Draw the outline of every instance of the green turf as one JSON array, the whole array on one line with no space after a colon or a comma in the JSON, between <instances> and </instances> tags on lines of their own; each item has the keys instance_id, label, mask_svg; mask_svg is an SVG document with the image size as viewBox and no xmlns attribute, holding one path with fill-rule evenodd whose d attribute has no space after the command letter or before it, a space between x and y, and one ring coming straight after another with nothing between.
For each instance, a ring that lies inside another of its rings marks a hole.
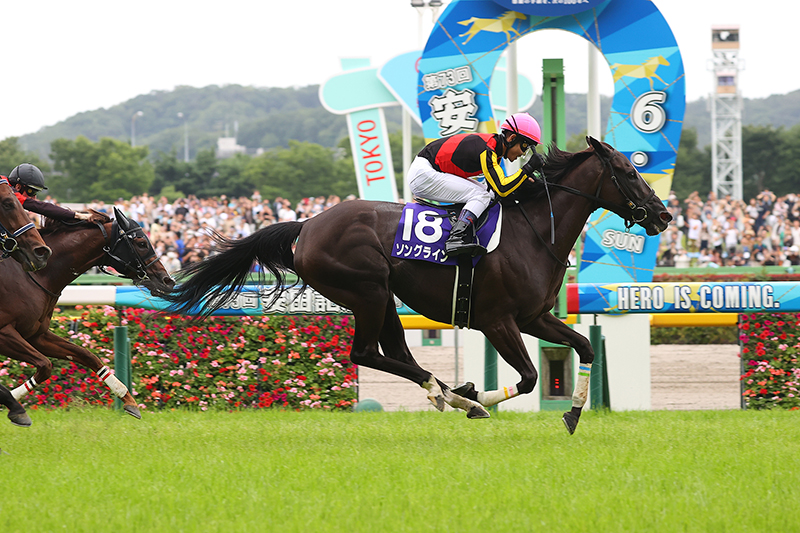
<instances>
[{"instance_id":1,"label":"green turf","mask_svg":"<svg viewBox=\"0 0 800 533\"><path fill-rule=\"evenodd\" d=\"M32 411L33 428L16 428L0 418L0 477L4 486L0 504L1 532L153 532L328 531L361 532L444 531L448 532L541 531L563 532L722 531L784 532L800 530L800 412L749 411L585 413L575 435L569 436L556 413L499 413L489 420L468 420L459 412L347 413L253 411L229 413L145 412L141 421L108 410L87 408L52 412Z\"/></svg>"}]
</instances>

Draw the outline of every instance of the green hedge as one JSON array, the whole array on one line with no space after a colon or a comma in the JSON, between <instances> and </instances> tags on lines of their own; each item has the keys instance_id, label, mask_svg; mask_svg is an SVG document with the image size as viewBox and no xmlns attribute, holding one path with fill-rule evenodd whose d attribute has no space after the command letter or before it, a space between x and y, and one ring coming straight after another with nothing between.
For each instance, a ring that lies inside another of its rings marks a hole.
<instances>
[{"instance_id":1,"label":"green hedge","mask_svg":"<svg viewBox=\"0 0 800 533\"><path fill-rule=\"evenodd\" d=\"M126 324L131 345L133 395L142 409L183 408L202 410L218 408L350 409L356 400L357 369L348 359L353 331L351 316L314 316L214 317L201 321L132 308L118 310L109 306L77 306L74 310L54 316L51 331L89 349L113 368L113 327ZM109 405L114 401L109 389L91 372L68 361L54 361L53 376L23 398L22 403L29 407L64 407L74 402ZM0 359L0 373L4 384L17 386L33 375L34 369L24 363Z\"/></svg>"}]
</instances>

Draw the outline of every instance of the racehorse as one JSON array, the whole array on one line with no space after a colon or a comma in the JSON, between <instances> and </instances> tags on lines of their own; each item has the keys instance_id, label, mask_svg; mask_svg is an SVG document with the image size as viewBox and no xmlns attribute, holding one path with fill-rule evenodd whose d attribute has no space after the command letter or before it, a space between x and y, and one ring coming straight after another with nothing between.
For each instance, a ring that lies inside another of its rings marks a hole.
<instances>
[{"instance_id":1,"label":"racehorse","mask_svg":"<svg viewBox=\"0 0 800 533\"><path fill-rule=\"evenodd\" d=\"M0 353L13 359L33 365L36 369L34 375L11 392L16 401L51 376L52 368L51 358L73 361L94 371L123 402L125 411L136 418L141 418L136 402L126 387L98 357L89 351L49 331L53 311L62 290L88 269L97 266L104 270L109 266L136 284L144 286L155 296L160 296L172 290L174 282L159 260L151 243L140 226L114 207L114 220L102 213L92 211L92 220L68 223L48 219L41 231L44 240L53 251L53 255L46 267L34 273L25 272L16 263L0 262L0 299L4 304L0 309Z\"/></svg>"},{"instance_id":2,"label":"racehorse","mask_svg":"<svg viewBox=\"0 0 800 533\"><path fill-rule=\"evenodd\" d=\"M0 253L3 259L10 256L20 264L24 270L29 271L39 270L45 266L51 254L51 250L47 247L11 188L9 183L5 177L0 176ZM24 409L13 397L8 389L0 384L0 403L9 409L9 418L15 425L30 426L30 420Z\"/></svg>"},{"instance_id":3,"label":"racehorse","mask_svg":"<svg viewBox=\"0 0 800 533\"><path fill-rule=\"evenodd\" d=\"M468 384L453 391L417 364L405 342L403 326L396 311L394 295L418 313L436 321L451 322L455 267L392 257L393 242L404 205L356 200L342 203L306 221L274 224L236 241L216 236L220 252L179 272L181 283L165 298L171 302L171 311L190 313L197 308L204 317L225 304L243 287L254 260L274 275L278 283L268 292L276 299L284 290L285 272L294 272L304 282L332 301L353 311L355 328L350 361L409 379L426 389L429 400L441 411L446 403L465 410L471 419L489 416L484 407L533 390L539 376L524 346L521 333L576 349L582 368L590 368L594 355L590 341L550 314L566 271L568 255L591 213L600 206L621 216L629 227L639 223L652 236L665 230L672 218L658 197L625 156L607 144L588 137L589 149L574 154L550 146L544 170L552 202L552 212L541 184L526 183L505 200L499 247L482 257L475 267L473 286L474 307L470 327L482 331L504 360L522 376L518 384L480 393ZM573 434L587 396L588 373L581 379L581 371L573 396L573 409L562 416L569 432ZM554 218L554 245L548 240L551 214Z\"/></svg>"}]
</instances>

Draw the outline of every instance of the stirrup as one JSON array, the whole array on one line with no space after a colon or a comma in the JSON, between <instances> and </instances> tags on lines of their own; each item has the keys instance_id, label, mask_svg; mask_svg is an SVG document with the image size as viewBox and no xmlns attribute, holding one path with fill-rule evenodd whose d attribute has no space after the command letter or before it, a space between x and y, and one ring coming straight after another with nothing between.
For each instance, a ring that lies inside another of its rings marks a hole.
<instances>
[{"instance_id":1,"label":"stirrup","mask_svg":"<svg viewBox=\"0 0 800 533\"><path fill-rule=\"evenodd\" d=\"M487 252L487 249L478 243L465 243L455 242L453 243L445 242L445 251L448 256L452 257L465 254L469 254L473 257Z\"/></svg>"}]
</instances>

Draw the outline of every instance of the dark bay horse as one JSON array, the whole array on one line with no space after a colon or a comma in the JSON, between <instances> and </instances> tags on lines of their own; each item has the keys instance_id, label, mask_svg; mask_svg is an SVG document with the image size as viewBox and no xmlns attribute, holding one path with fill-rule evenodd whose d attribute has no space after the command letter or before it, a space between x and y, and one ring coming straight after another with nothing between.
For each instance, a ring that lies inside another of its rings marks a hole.
<instances>
[{"instance_id":1,"label":"dark bay horse","mask_svg":"<svg viewBox=\"0 0 800 533\"><path fill-rule=\"evenodd\" d=\"M555 244L550 246L550 208L540 186L527 184L505 202L499 247L480 260L474 272L473 308L470 327L482 331L506 362L519 372L521 381L496 391L478 392L468 385L451 390L416 363L405 342L403 327L396 311L393 295L420 314L440 322L451 323L455 267L392 257L392 248L403 204L360 201L344 202L306 221L274 224L238 241L218 237L220 253L181 271L182 282L168 297L174 311L189 313L199 308L204 316L218 308L243 287L254 260L278 278L272 296L280 295L286 271L294 272L307 284L329 299L353 311L356 328L350 357L352 362L406 378L426 388L428 397L441 411L446 403L465 410L470 419L489 416L484 407L533 390L539 377L520 336L525 333L553 343L575 348L582 366L573 396L573 408L562 417L570 433L574 431L587 396L589 372L594 355L590 341L550 314L565 273L567 257L591 213L600 206L616 213L630 226L638 223L652 236L664 231L673 217L626 157L609 145L588 137L589 149L572 154L551 146L544 169L550 187L555 225Z\"/></svg>"},{"instance_id":2,"label":"dark bay horse","mask_svg":"<svg viewBox=\"0 0 800 533\"><path fill-rule=\"evenodd\" d=\"M114 268L119 274L148 289L155 296L160 296L172 290L174 282L162 265L145 233L137 223L126 218L118 209L114 208L115 219L94 211L92 220L69 224L48 219L41 233L53 254L47 266L35 273L24 272L17 263L0 262L0 327L0 354L33 365L36 369L35 374L11 392L17 401L36 386L49 378L52 371L51 358L73 361L94 371L122 401L126 412L137 418L141 418L136 402L125 386L97 356L85 349L49 331L52 314L62 290L87 270L96 266Z\"/></svg>"}]
</instances>

